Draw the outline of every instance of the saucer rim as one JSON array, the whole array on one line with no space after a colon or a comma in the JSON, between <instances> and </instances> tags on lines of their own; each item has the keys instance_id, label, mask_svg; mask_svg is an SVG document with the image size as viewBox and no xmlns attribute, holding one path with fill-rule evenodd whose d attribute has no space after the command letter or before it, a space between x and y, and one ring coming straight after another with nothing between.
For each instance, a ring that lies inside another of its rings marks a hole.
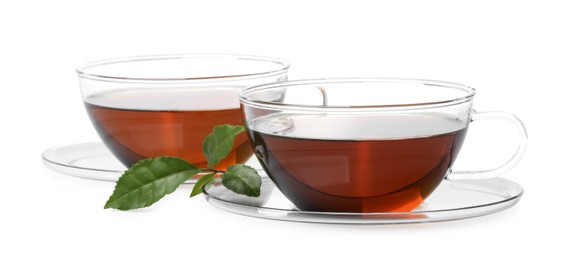
<instances>
[{"instance_id":1,"label":"saucer rim","mask_svg":"<svg viewBox=\"0 0 563 260\"><path fill-rule=\"evenodd\" d=\"M117 182L121 176L127 169L124 165L122 170L97 168L73 165L70 162L90 157L92 157L92 154L85 156L74 155L71 160L63 159L57 160L55 153L59 150L72 148L83 149L90 148L89 152L91 153L97 149L101 149L105 153L101 155L104 156L114 157L102 141L85 141L83 142L69 143L50 147L41 153L41 158L46 168L60 174L83 179L110 182ZM183 183L186 184L194 184L199 180L196 178L192 178ZM259 172L265 175L262 169L258 169ZM118 163L120 163L116 158L112 158Z\"/></svg>"},{"instance_id":2,"label":"saucer rim","mask_svg":"<svg viewBox=\"0 0 563 260\"><path fill-rule=\"evenodd\" d=\"M89 145L94 144L99 145L99 144L103 145L103 143L94 141L88 142L72 143L61 145L57 145L49 148L44 151L41 155L42 160L46 163L55 165L60 166L71 169L75 169L93 171L111 173L119 174L123 174L125 172L120 170L108 169L94 168L81 166L77 166L71 165L56 161L49 157L48 154L59 149L68 147L72 146L85 145ZM75 176L74 174L70 176ZM79 175L75 177L80 177ZM67 173L62 173L65 174Z\"/></svg>"},{"instance_id":3,"label":"saucer rim","mask_svg":"<svg viewBox=\"0 0 563 260\"><path fill-rule=\"evenodd\" d=\"M472 218L492 214L507 209L517 204L524 194L524 189L520 184L504 178L499 177L487 179L473 180L468 182L495 180L503 181L506 185L518 191L505 196L507 197L493 202L457 208L449 208L430 210L425 210L406 212L325 212L300 210L296 208L292 209L286 209L270 207L264 207L242 204L216 197L208 191L209 187L221 181L220 178L205 185L202 190L207 202L220 209L237 214L251 217L283 221L312 223L335 224L405 224L437 222L449 221ZM456 216L446 218L440 217L433 218L429 217L417 219L396 219L392 220L386 219L380 221L374 220L345 221L345 219L339 220L330 220L329 217L349 217L398 216L403 217L430 214L437 214L454 213L470 211L476 209L486 210L485 211L468 214L460 214ZM264 210L274 213L296 214L308 216L319 216L328 219L318 220L283 218L259 213ZM251 214L245 213L239 210L235 210L227 205L235 206L233 208L244 208L252 210L257 210L259 214ZM469 181L451 180L444 179L440 186L450 183L463 183ZM271 180L267 177L261 178L271 182L275 189L279 190ZM488 193L499 196L501 196L497 193L478 191L473 192ZM216 204L221 203L225 205Z\"/></svg>"},{"instance_id":4,"label":"saucer rim","mask_svg":"<svg viewBox=\"0 0 563 260\"><path fill-rule=\"evenodd\" d=\"M108 169L96 168L73 165L65 162L70 160L57 160L49 154L58 151L56 150L75 147L82 148L90 146L95 146L92 150L102 148L107 150L107 155L111 157L111 153L101 141L90 141L88 142L79 142L53 146L45 150L41 155L43 163L47 168L57 173L73 177L90 180L113 182L117 182L121 176L127 169L125 165L123 170ZM185 184L195 184L198 180L193 178L183 183ZM86 158L76 156L76 159Z\"/></svg>"}]
</instances>

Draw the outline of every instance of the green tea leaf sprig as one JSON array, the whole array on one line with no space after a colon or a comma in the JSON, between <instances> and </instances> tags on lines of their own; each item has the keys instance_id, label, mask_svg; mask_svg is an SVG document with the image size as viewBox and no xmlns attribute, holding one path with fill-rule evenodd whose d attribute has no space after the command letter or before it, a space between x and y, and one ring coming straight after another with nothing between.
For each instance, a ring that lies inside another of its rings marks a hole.
<instances>
[{"instance_id":1,"label":"green tea leaf sprig","mask_svg":"<svg viewBox=\"0 0 563 260\"><path fill-rule=\"evenodd\" d=\"M261 177L254 168L246 165L236 164L227 167L226 171L217 170L213 167L218 164L230 153L237 135L244 132L244 126L225 125L217 125L210 134L206 137L203 143L203 152L208 163L208 168L199 168L182 158L166 156L151 158L139 161L126 171L118 180L112 194L103 208L112 208L122 210L129 210L151 206L165 196L173 192L183 183L198 174L203 174L194 185L190 197L200 194L204 186L221 176L224 187L236 193L256 197L260 196Z\"/></svg>"}]
</instances>

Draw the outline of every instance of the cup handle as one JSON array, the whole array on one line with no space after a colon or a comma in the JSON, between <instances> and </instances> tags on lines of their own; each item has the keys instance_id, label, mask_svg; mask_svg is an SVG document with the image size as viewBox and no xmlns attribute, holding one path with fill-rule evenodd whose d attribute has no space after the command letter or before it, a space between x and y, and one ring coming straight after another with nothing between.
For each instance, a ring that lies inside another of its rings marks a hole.
<instances>
[{"instance_id":1,"label":"cup handle","mask_svg":"<svg viewBox=\"0 0 563 260\"><path fill-rule=\"evenodd\" d=\"M519 145L512 157L501 165L493 169L473 171L451 171L446 177L446 179L453 180L484 179L482 178L493 178L505 173L517 165L521 159L526 149L528 141L528 137L526 129L522 121L517 117L509 113L497 111L493 112L477 112L473 111L471 115L471 122L478 120L505 120L511 122L518 129L520 141Z\"/></svg>"}]
</instances>

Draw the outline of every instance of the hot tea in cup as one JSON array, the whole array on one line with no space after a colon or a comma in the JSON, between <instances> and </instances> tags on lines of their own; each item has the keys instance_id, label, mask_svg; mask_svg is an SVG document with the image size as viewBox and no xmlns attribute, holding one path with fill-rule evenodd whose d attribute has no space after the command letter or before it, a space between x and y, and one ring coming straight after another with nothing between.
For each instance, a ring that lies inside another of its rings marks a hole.
<instances>
[{"instance_id":1,"label":"hot tea in cup","mask_svg":"<svg viewBox=\"0 0 563 260\"><path fill-rule=\"evenodd\" d=\"M248 132L257 157L266 172L283 194L301 210L341 212L404 212L413 210L421 204L445 178L479 178L495 176L515 165L524 151L526 140L525 129L518 119L508 113L476 113L471 109L475 90L459 84L435 81L400 79L335 79L327 80L293 81L255 86L243 90L240 98ZM480 117L506 119L516 123L522 134L522 142L513 159L495 170L474 172L451 172L451 168L462 146L470 122Z\"/></svg>"},{"instance_id":2,"label":"hot tea in cup","mask_svg":"<svg viewBox=\"0 0 563 260\"><path fill-rule=\"evenodd\" d=\"M212 132L214 126L221 124L243 125L243 121L237 97L241 89L249 86L287 80L288 64L284 61L273 58L250 56L220 55L163 55L126 58L89 63L77 68L83 100L91 120L103 142L120 161L128 167L142 159L166 155L181 157L201 168L208 166L202 151L202 142L207 135ZM234 147L229 155L215 168L223 170L226 166L236 163L245 163L253 153L247 137L240 134L235 141Z\"/></svg>"}]
</instances>

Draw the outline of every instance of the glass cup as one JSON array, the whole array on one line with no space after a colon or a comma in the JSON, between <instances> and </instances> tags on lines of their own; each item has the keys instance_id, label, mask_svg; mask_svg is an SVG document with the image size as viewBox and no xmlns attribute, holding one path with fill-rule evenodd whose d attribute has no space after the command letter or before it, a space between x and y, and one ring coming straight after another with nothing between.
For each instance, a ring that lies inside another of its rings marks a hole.
<instances>
[{"instance_id":1,"label":"glass cup","mask_svg":"<svg viewBox=\"0 0 563 260\"><path fill-rule=\"evenodd\" d=\"M266 57L234 55L161 55L122 58L88 63L77 68L82 97L88 114L97 132L106 146L127 168L141 159L166 155L181 157L199 167L205 168L207 164L202 151L202 142L215 125L222 124L242 125L243 121L237 97L241 89L249 86L286 80L289 64L283 60ZM246 162L252 154L252 149L246 136L241 135L236 138L233 150L216 168L223 169L230 164Z\"/></svg>"},{"instance_id":2,"label":"glass cup","mask_svg":"<svg viewBox=\"0 0 563 260\"><path fill-rule=\"evenodd\" d=\"M326 79L283 82L250 87L243 90L240 97L246 126L257 157L263 168L284 195L301 210L339 212L408 212L420 205L444 179L470 179L495 177L507 171L518 163L526 147L527 137L525 127L519 119L505 112L493 112L477 113L471 108L476 90L460 84L428 80L381 78L350 78L346 79ZM470 122L484 119L502 119L514 123L520 134L519 146L510 160L492 170L457 172L450 169L462 147Z\"/></svg>"}]
</instances>

